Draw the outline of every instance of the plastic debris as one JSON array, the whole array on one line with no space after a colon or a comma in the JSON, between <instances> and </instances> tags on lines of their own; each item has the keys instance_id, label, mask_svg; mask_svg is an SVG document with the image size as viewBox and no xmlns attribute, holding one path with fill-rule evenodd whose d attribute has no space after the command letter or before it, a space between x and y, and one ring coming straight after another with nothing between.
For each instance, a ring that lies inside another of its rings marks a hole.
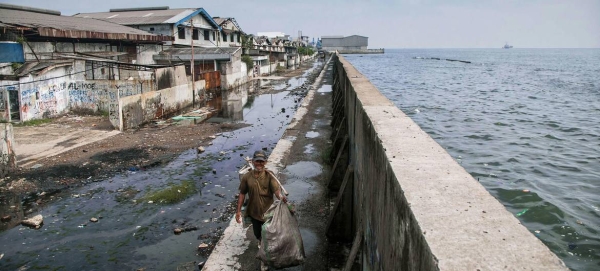
<instances>
[{"instance_id":1,"label":"plastic debris","mask_svg":"<svg viewBox=\"0 0 600 271\"><path fill-rule=\"evenodd\" d=\"M525 193L529 193L531 191L527 189L523 189L525 190L521 190Z\"/></svg>"},{"instance_id":2,"label":"plastic debris","mask_svg":"<svg viewBox=\"0 0 600 271\"><path fill-rule=\"evenodd\" d=\"M526 213L529 209L525 209L520 212L515 215L517 216L521 216Z\"/></svg>"}]
</instances>

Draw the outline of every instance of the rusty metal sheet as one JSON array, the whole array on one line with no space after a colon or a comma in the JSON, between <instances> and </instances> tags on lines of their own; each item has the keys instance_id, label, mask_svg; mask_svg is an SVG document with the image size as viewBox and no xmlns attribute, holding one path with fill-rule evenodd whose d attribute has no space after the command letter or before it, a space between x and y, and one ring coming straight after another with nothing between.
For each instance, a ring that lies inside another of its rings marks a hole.
<instances>
[{"instance_id":1,"label":"rusty metal sheet","mask_svg":"<svg viewBox=\"0 0 600 271\"><path fill-rule=\"evenodd\" d=\"M168 36L146 35L138 34L116 33L111 33L99 32L80 30L64 30L45 27L39 27L38 30L40 36L51 37L67 38L88 39L96 39L119 40L142 41L160 42L163 41L172 41L173 37Z\"/></svg>"},{"instance_id":2,"label":"rusty metal sheet","mask_svg":"<svg viewBox=\"0 0 600 271\"><path fill-rule=\"evenodd\" d=\"M205 79L205 90L209 90L216 89L221 87L221 75L219 71L214 71L212 72L207 72L200 74L201 78L203 78L204 81Z\"/></svg>"}]
</instances>

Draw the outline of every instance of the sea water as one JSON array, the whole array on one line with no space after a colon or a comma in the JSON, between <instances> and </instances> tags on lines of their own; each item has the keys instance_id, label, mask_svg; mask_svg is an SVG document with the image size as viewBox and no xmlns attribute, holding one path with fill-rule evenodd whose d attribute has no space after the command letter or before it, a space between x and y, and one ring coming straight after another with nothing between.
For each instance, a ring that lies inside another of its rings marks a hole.
<instances>
[{"instance_id":1,"label":"sea water","mask_svg":"<svg viewBox=\"0 0 600 271\"><path fill-rule=\"evenodd\" d=\"M573 270L600 270L600 49L389 49L382 55L343 55L386 96L418 124L495 197Z\"/></svg>"}]
</instances>

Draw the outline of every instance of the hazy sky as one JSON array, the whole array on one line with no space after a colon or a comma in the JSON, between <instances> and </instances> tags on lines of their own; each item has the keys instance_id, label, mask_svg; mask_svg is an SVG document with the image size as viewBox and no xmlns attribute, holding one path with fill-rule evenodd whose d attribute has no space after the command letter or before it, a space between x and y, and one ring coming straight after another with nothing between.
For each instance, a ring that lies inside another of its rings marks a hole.
<instances>
[{"instance_id":1,"label":"hazy sky","mask_svg":"<svg viewBox=\"0 0 600 271\"><path fill-rule=\"evenodd\" d=\"M98 12L107 11L111 8L123 8L157 6L169 6L173 8L186 8L203 7L211 16L234 17L245 32L253 34L260 32L283 32L295 37L301 29L303 35L317 38L326 35L361 35L369 37L369 48L499 48L506 42L518 48L600 48L600 0L464 0L460 1L440 0L305 0L298 1L280 0L237 1L229 0L193 1L174 0L166 1L142 0L107 0L90 2L78 0L0 0L3 3L36 7L61 11L64 16L82 12Z\"/></svg>"}]
</instances>

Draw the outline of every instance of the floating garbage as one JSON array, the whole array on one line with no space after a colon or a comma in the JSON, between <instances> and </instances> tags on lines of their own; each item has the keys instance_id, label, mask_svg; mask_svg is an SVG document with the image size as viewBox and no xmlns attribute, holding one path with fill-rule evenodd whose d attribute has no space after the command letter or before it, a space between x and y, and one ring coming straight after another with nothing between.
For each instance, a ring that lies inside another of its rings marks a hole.
<instances>
[{"instance_id":1,"label":"floating garbage","mask_svg":"<svg viewBox=\"0 0 600 271\"><path fill-rule=\"evenodd\" d=\"M517 216L521 216L527 212L528 210L529 209L525 209L520 212L515 215Z\"/></svg>"}]
</instances>

